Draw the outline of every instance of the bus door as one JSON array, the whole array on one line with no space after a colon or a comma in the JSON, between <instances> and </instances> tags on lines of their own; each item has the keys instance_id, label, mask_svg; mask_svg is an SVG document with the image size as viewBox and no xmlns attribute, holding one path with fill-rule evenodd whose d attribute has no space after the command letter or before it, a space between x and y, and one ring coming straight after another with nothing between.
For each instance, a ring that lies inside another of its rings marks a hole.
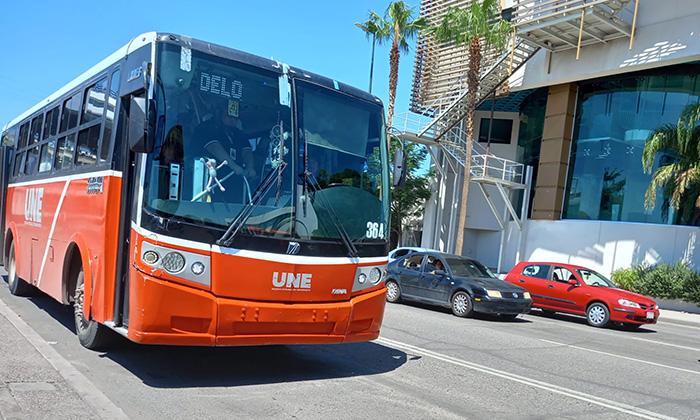
<instances>
[{"instance_id":1,"label":"bus door","mask_svg":"<svg viewBox=\"0 0 700 420\"><path fill-rule=\"evenodd\" d=\"M6 202L10 168L12 160L12 148L8 146L2 146L0 149L0 165L2 165L2 169L0 169L0 232L4 234L6 226L5 225L5 218ZM0 256L5 255L4 242L0 240ZM0 257L0 261L4 264L3 258Z\"/></svg>"}]
</instances>

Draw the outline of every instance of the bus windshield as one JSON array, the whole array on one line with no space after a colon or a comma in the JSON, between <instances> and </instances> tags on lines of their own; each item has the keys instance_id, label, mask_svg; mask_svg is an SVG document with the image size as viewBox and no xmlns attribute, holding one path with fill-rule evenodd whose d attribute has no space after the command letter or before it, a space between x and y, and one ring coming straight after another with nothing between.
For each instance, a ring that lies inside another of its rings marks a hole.
<instances>
[{"instance_id":1,"label":"bus windshield","mask_svg":"<svg viewBox=\"0 0 700 420\"><path fill-rule=\"evenodd\" d=\"M147 219L145 227L166 226L165 220L226 230L251 201L253 209L237 220L242 235L308 239L339 239L341 227L353 240L368 239L383 241L387 239L388 202L386 153L381 106L311 83L291 80L280 73L242 63L238 61L166 43L159 43L154 91L157 108L156 149L147 159L143 206ZM261 182L272 178L271 187L264 191L258 191ZM291 96L293 82L296 95Z\"/></svg>"}]
</instances>

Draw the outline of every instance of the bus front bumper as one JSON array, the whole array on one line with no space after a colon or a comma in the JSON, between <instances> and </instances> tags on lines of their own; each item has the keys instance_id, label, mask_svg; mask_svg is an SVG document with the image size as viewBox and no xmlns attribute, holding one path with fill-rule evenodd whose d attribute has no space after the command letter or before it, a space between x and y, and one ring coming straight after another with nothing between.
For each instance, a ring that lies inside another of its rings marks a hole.
<instances>
[{"instance_id":1,"label":"bus front bumper","mask_svg":"<svg viewBox=\"0 0 700 420\"><path fill-rule=\"evenodd\" d=\"M127 336L130 340L145 344L221 346L280 344L318 344L369 341L378 337L384 314L386 287L352 297L349 301L328 303L290 303L250 301L217 297L208 292L151 277L138 271L130 283L129 324Z\"/></svg>"}]
</instances>

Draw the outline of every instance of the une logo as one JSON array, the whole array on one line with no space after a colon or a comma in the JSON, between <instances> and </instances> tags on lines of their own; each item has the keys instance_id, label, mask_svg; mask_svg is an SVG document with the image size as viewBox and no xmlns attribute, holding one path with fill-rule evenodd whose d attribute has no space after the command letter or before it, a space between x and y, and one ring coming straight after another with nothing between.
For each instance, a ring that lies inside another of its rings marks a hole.
<instances>
[{"instance_id":1,"label":"une logo","mask_svg":"<svg viewBox=\"0 0 700 420\"><path fill-rule=\"evenodd\" d=\"M25 221L31 224L41 224L42 218L41 214L42 208L42 203L44 191L44 188L30 188L26 190L25 203Z\"/></svg>"},{"instance_id":2,"label":"une logo","mask_svg":"<svg viewBox=\"0 0 700 420\"><path fill-rule=\"evenodd\" d=\"M291 273L281 272L283 273L275 272L274 271L272 279L273 286L277 288L296 289L311 289L311 284L312 274L304 273Z\"/></svg>"}]
</instances>

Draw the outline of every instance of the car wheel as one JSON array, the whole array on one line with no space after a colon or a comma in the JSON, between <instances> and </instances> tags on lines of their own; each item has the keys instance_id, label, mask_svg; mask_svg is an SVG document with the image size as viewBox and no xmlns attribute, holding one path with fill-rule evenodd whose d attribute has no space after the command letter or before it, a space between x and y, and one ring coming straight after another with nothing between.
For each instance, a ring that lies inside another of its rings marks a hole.
<instances>
[{"instance_id":1,"label":"car wheel","mask_svg":"<svg viewBox=\"0 0 700 420\"><path fill-rule=\"evenodd\" d=\"M610 318L609 310L604 304L599 302L595 302L589 306L586 312L586 316L588 324L595 327L602 327L606 326L609 322Z\"/></svg>"},{"instance_id":2,"label":"car wheel","mask_svg":"<svg viewBox=\"0 0 700 420\"><path fill-rule=\"evenodd\" d=\"M13 240L10 246L8 257L8 263L6 268L8 273L8 286L11 294L17 296L30 296L34 287L22 279L18 276L16 268L16 260L15 245Z\"/></svg>"},{"instance_id":3,"label":"car wheel","mask_svg":"<svg viewBox=\"0 0 700 420\"><path fill-rule=\"evenodd\" d=\"M386 283L387 290L387 294L386 298L388 302L395 303L399 302L401 299L401 294L400 289L396 281L392 280L388 280Z\"/></svg>"},{"instance_id":4,"label":"car wheel","mask_svg":"<svg viewBox=\"0 0 700 420\"><path fill-rule=\"evenodd\" d=\"M107 327L93 320L86 319L83 313L84 299L84 271L81 269L77 277L76 291L74 297L74 316L76 331L79 341L83 346L89 349L94 350L102 349L109 346L112 342L113 334Z\"/></svg>"},{"instance_id":5,"label":"car wheel","mask_svg":"<svg viewBox=\"0 0 700 420\"><path fill-rule=\"evenodd\" d=\"M500 317L509 320L513 320L517 318L518 314L499 314Z\"/></svg>"},{"instance_id":6,"label":"car wheel","mask_svg":"<svg viewBox=\"0 0 700 420\"><path fill-rule=\"evenodd\" d=\"M463 291L459 291L453 295L451 303L451 307L453 314L459 317L471 317L474 311L473 307L473 303L471 297L467 293Z\"/></svg>"}]
</instances>

